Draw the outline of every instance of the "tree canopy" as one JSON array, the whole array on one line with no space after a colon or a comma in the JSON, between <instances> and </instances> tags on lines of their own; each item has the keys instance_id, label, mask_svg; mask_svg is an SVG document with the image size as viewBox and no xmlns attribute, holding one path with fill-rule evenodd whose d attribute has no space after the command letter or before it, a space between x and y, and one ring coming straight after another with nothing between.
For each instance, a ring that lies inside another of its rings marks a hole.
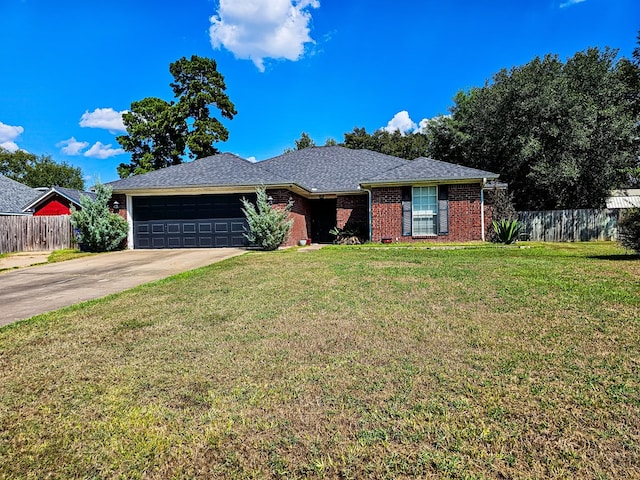
<instances>
[{"instance_id":1,"label":"tree canopy","mask_svg":"<svg viewBox=\"0 0 640 480\"><path fill-rule=\"evenodd\" d=\"M611 189L626 184L638 161L638 118L629 89L631 79L640 74L628 61L615 63L616 51L592 48L576 54L565 63L551 55L535 59L523 66L497 72L491 84L457 94L451 115L429 123L427 134L430 138L430 154L439 159L500 173L502 181L509 183L517 207L523 209L594 208L602 206Z\"/></svg>"},{"instance_id":2,"label":"tree canopy","mask_svg":"<svg viewBox=\"0 0 640 480\"><path fill-rule=\"evenodd\" d=\"M116 138L124 150L132 154L130 164L121 163L117 171L122 178L182 163L185 154L192 159L202 158L219 152L213 143L227 141L229 132L220 121L211 114L212 106L218 110L223 118L232 119L237 113L233 104L225 93L226 87L223 76L218 72L215 60L194 55L189 59L184 57L170 64L169 69L175 80L170 84L174 94L175 101L167 102L159 98L149 97L131 104L130 111L122 116L128 134Z\"/></svg>"},{"instance_id":3,"label":"tree canopy","mask_svg":"<svg viewBox=\"0 0 640 480\"><path fill-rule=\"evenodd\" d=\"M499 173L501 181L508 182L517 209L601 208L611 189L640 183L640 36L632 60L617 57L616 50L592 48L579 52L564 62L554 55L534 59L525 65L497 72L490 83L457 93L450 114L431 119L421 131L412 133L378 130L371 134L361 127L344 134L344 146L356 149L367 149L408 159L424 156Z\"/></svg>"},{"instance_id":4,"label":"tree canopy","mask_svg":"<svg viewBox=\"0 0 640 480\"><path fill-rule=\"evenodd\" d=\"M84 183L82 171L79 167L74 167L64 162L58 163L53 160L50 156L46 155L37 156L33 154L19 150L15 152L10 152L4 149L0 148L0 174L33 188L40 187L49 187L57 186L82 190L84 189Z\"/></svg>"}]
</instances>

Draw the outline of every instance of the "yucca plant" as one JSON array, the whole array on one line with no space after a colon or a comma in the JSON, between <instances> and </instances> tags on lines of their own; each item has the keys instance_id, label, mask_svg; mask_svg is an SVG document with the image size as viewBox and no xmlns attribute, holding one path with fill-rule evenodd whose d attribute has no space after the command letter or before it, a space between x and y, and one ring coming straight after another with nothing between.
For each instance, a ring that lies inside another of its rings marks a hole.
<instances>
[{"instance_id":1,"label":"yucca plant","mask_svg":"<svg viewBox=\"0 0 640 480\"><path fill-rule=\"evenodd\" d=\"M522 232L523 224L515 220L501 219L500 222L493 220L493 226L496 236L496 241L500 243L507 244L511 244L515 242L518 238L519 233Z\"/></svg>"}]
</instances>

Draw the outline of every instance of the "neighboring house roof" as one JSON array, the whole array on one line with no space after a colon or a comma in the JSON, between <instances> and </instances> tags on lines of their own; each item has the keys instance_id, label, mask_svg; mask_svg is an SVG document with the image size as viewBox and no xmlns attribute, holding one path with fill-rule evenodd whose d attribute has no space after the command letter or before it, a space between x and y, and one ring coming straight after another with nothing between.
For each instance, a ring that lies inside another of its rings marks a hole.
<instances>
[{"instance_id":1,"label":"neighboring house roof","mask_svg":"<svg viewBox=\"0 0 640 480\"><path fill-rule=\"evenodd\" d=\"M96 195L95 193L55 186L44 192L34 199L28 204L23 207L24 211L34 208L47 200L57 194L65 198L75 205L80 207L80 197L84 195L89 197L95 199Z\"/></svg>"},{"instance_id":2,"label":"neighboring house roof","mask_svg":"<svg viewBox=\"0 0 640 480\"><path fill-rule=\"evenodd\" d=\"M358 190L360 182L366 178L393 168L412 163L411 161L367 150L356 150L338 146L312 147L287 153L258 163L261 167L291 180L311 192L317 193L340 192L353 192Z\"/></svg>"},{"instance_id":3,"label":"neighboring house roof","mask_svg":"<svg viewBox=\"0 0 640 480\"><path fill-rule=\"evenodd\" d=\"M253 163L229 153L220 154L108 183L116 193L149 190L161 190L197 187L254 187L258 185L273 186L288 186L310 194L357 193L362 185L432 181L458 181L484 179L494 179L499 176L493 173L425 158L408 160L367 150L355 150L337 146L307 148L287 153L264 161Z\"/></svg>"},{"instance_id":4,"label":"neighboring house roof","mask_svg":"<svg viewBox=\"0 0 640 480\"><path fill-rule=\"evenodd\" d=\"M617 209L640 208L640 189L628 189L624 190L615 190L611 192L611 196L606 199L606 207L609 209Z\"/></svg>"},{"instance_id":5,"label":"neighboring house roof","mask_svg":"<svg viewBox=\"0 0 640 480\"><path fill-rule=\"evenodd\" d=\"M23 209L24 205L32 201L35 197L39 195L39 191L4 176L0 175L0 214L24 214Z\"/></svg>"},{"instance_id":6,"label":"neighboring house roof","mask_svg":"<svg viewBox=\"0 0 640 480\"><path fill-rule=\"evenodd\" d=\"M108 183L117 191L126 190L213 186L279 185L283 185L291 182L275 174L262 169L255 164L230 153L223 153L170 167L161 169L144 174L136 175L120 180Z\"/></svg>"},{"instance_id":7,"label":"neighboring house roof","mask_svg":"<svg viewBox=\"0 0 640 480\"><path fill-rule=\"evenodd\" d=\"M367 179L363 179L362 184L367 185L398 183L448 180L446 181L485 179L496 179L499 174L432 159L424 157L421 157L389 170L378 174Z\"/></svg>"}]
</instances>

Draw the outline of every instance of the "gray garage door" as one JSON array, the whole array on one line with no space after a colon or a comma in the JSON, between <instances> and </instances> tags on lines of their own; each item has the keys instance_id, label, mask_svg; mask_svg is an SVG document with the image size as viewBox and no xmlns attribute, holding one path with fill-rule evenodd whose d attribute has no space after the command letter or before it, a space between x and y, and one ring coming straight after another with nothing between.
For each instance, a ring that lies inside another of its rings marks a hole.
<instances>
[{"instance_id":1,"label":"gray garage door","mask_svg":"<svg viewBox=\"0 0 640 480\"><path fill-rule=\"evenodd\" d=\"M237 247L247 245L247 241L243 234L247 224L241 209L240 195L212 195L157 197L133 197L133 206L134 248L145 249L186 248Z\"/></svg>"}]
</instances>

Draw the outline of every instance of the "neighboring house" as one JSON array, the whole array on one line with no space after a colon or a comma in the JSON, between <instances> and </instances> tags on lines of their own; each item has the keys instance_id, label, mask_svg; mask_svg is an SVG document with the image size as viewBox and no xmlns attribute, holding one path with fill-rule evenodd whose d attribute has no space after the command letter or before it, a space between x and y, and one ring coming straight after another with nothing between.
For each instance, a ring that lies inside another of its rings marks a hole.
<instances>
[{"instance_id":1,"label":"neighboring house","mask_svg":"<svg viewBox=\"0 0 640 480\"><path fill-rule=\"evenodd\" d=\"M264 186L274 206L284 206L290 198L295 201L291 216L294 221L288 245L293 245L302 239L310 238L315 242L330 242L334 238L328 231L334 227L359 230L364 237L376 241L463 241L484 239L486 226L490 223L490 209L485 209L483 191L486 182L497 179L497 174L425 158L410 161L366 150L354 150L336 146L298 150L261 162L253 163L231 154L221 154L113 182L113 200L126 207L120 213L127 218L130 228L128 243L130 248L171 248L241 246L246 244L244 234L246 222L241 210L241 198L255 199L255 187Z\"/></svg>"},{"instance_id":2,"label":"neighboring house","mask_svg":"<svg viewBox=\"0 0 640 480\"><path fill-rule=\"evenodd\" d=\"M28 214L24 210L24 206L33 200L39 194L38 190L32 188L2 175L0 175L0 215L24 215Z\"/></svg>"},{"instance_id":3,"label":"neighboring house","mask_svg":"<svg viewBox=\"0 0 640 480\"><path fill-rule=\"evenodd\" d=\"M84 195L89 197L95 200L95 193L55 186L47 189L29 202L24 208L24 212L29 212L36 216L71 215L71 207L80 208L80 197Z\"/></svg>"},{"instance_id":4,"label":"neighboring house","mask_svg":"<svg viewBox=\"0 0 640 480\"><path fill-rule=\"evenodd\" d=\"M606 208L614 210L619 209L640 208L640 189L626 189L624 190L615 190L611 192L611 196L606 199Z\"/></svg>"}]
</instances>

